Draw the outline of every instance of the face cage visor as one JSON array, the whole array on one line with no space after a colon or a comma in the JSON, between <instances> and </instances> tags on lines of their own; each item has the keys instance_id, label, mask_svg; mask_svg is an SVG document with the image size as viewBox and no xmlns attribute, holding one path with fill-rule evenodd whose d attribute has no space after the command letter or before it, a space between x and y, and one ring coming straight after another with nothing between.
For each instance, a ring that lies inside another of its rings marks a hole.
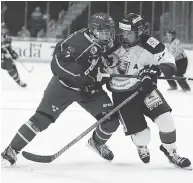
<instances>
[{"instance_id":1,"label":"face cage visor","mask_svg":"<svg viewBox=\"0 0 193 183\"><path fill-rule=\"evenodd\" d=\"M141 24L138 28L137 26L137 30L131 28L131 25L124 24L120 22L119 23L119 33L117 34L118 38L118 42L119 41L121 45L126 46L135 46L139 41L141 36L145 29L146 28L142 25Z\"/></svg>"},{"instance_id":2,"label":"face cage visor","mask_svg":"<svg viewBox=\"0 0 193 183\"><path fill-rule=\"evenodd\" d=\"M109 29L101 30L94 29L93 34L95 37L98 43L103 44L107 44L113 41L114 41L115 37L115 29L113 28Z\"/></svg>"}]
</instances>

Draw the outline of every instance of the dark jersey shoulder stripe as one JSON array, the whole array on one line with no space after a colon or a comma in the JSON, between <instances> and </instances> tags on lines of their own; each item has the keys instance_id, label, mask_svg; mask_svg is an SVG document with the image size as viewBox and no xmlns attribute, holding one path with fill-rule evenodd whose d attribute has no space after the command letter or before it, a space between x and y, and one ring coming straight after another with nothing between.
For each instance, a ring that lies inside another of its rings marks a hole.
<instances>
[{"instance_id":1,"label":"dark jersey shoulder stripe","mask_svg":"<svg viewBox=\"0 0 193 183\"><path fill-rule=\"evenodd\" d=\"M153 54L156 54L164 51L165 47L165 45L161 42L160 42L155 38L149 35L145 34L143 34L141 39L141 43L142 47L148 51Z\"/></svg>"}]
</instances>

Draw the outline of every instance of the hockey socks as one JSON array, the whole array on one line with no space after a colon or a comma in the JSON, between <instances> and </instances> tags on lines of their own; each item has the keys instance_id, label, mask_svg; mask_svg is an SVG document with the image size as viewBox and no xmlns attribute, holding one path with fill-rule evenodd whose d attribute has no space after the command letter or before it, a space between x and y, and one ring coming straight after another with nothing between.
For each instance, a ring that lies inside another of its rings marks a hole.
<instances>
[{"instance_id":1,"label":"hockey socks","mask_svg":"<svg viewBox=\"0 0 193 183\"><path fill-rule=\"evenodd\" d=\"M102 145L106 143L106 140L107 142L110 137L111 137L112 133L106 132L106 131L102 129L101 125L99 125L93 133L93 138L94 140L97 144Z\"/></svg>"},{"instance_id":2,"label":"hockey socks","mask_svg":"<svg viewBox=\"0 0 193 183\"><path fill-rule=\"evenodd\" d=\"M8 74L14 79L16 83L20 85L21 87L25 87L27 85L21 81L16 67L11 68L13 69L8 70Z\"/></svg>"},{"instance_id":3,"label":"hockey socks","mask_svg":"<svg viewBox=\"0 0 193 183\"><path fill-rule=\"evenodd\" d=\"M14 67L9 70L8 71L9 75L18 83L19 83L20 79L17 69Z\"/></svg>"},{"instance_id":4,"label":"hockey socks","mask_svg":"<svg viewBox=\"0 0 193 183\"><path fill-rule=\"evenodd\" d=\"M20 127L20 128L14 137L10 144L11 148L12 147L18 154L22 148L23 149L36 135L38 131L39 133L39 130L35 127L31 121L29 121L27 122Z\"/></svg>"}]
</instances>

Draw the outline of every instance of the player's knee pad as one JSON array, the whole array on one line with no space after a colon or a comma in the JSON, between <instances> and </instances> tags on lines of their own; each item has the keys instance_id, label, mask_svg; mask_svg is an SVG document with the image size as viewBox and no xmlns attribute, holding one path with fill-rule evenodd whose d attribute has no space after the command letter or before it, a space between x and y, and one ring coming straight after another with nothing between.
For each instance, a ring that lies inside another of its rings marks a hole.
<instances>
[{"instance_id":1,"label":"player's knee pad","mask_svg":"<svg viewBox=\"0 0 193 183\"><path fill-rule=\"evenodd\" d=\"M38 128L40 132L48 128L49 125L54 122L54 118L52 116L45 114L47 113L40 112L36 112L30 119L31 122Z\"/></svg>"},{"instance_id":2,"label":"player's knee pad","mask_svg":"<svg viewBox=\"0 0 193 183\"><path fill-rule=\"evenodd\" d=\"M155 120L156 125L158 126L160 131L163 132L167 132L165 133L175 131L175 125L174 121L170 112L165 112L167 113L164 113L158 116Z\"/></svg>"},{"instance_id":3,"label":"player's knee pad","mask_svg":"<svg viewBox=\"0 0 193 183\"><path fill-rule=\"evenodd\" d=\"M148 127L142 131L131 135L132 141L133 141L135 145L139 146L143 146L148 145L149 141L150 143L151 136L149 127Z\"/></svg>"}]
</instances>

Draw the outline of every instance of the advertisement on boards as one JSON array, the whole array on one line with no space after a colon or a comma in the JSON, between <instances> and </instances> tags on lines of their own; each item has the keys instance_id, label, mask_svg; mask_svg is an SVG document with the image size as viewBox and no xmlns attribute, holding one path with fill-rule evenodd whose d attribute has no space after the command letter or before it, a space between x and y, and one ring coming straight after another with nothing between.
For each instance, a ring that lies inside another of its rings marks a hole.
<instances>
[{"instance_id":1,"label":"advertisement on boards","mask_svg":"<svg viewBox=\"0 0 193 183\"><path fill-rule=\"evenodd\" d=\"M19 56L19 59L22 61L27 61L44 62L50 62L52 58L53 53L56 43L54 42L49 42L31 41L13 41L12 44L13 49L16 51Z\"/></svg>"}]
</instances>

